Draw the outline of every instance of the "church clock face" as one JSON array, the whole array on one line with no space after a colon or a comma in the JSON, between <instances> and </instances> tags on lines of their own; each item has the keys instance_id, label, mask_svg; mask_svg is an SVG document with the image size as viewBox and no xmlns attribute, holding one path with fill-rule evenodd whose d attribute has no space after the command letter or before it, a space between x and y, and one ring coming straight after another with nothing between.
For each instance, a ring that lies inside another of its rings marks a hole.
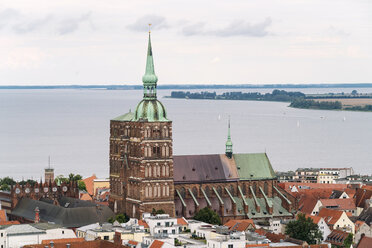
<instances>
[{"instance_id":1,"label":"church clock face","mask_svg":"<svg viewBox=\"0 0 372 248\"><path fill-rule=\"evenodd\" d=\"M52 190L53 192L57 192L57 188L55 187L53 187Z\"/></svg>"},{"instance_id":2,"label":"church clock face","mask_svg":"<svg viewBox=\"0 0 372 248\"><path fill-rule=\"evenodd\" d=\"M26 188L25 191L27 194L30 193L30 189L28 188Z\"/></svg>"},{"instance_id":3,"label":"church clock face","mask_svg":"<svg viewBox=\"0 0 372 248\"><path fill-rule=\"evenodd\" d=\"M20 189L18 188L16 188L15 193L18 194L20 193Z\"/></svg>"},{"instance_id":4,"label":"church clock face","mask_svg":"<svg viewBox=\"0 0 372 248\"><path fill-rule=\"evenodd\" d=\"M66 192L67 190L67 186L63 186L62 190L64 191L62 192Z\"/></svg>"},{"instance_id":5,"label":"church clock face","mask_svg":"<svg viewBox=\"0 0 372 248\"><path fill-rule=\"evenodd\" d=\"M39 193L39 188L35 188L34 192L35 190L35 193Z\"/></svg>"},{"instance_id":6,"label":"church clock face","mask_svg":"<svg viewBox=\"0 0 372 248\"><path fill-rule=\"evenodd\" d=\"M45 194L46 193L50 190L46 187L44 189Z\"/></svg>"}]
</instances>

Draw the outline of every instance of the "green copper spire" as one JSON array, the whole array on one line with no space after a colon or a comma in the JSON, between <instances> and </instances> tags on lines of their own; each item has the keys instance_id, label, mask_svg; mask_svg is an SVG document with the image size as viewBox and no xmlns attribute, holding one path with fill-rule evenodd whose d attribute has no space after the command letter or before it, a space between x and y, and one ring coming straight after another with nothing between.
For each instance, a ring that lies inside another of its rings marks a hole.
<instances>
[{"instance_id":1,"label":"green copper spire","mask_svg":"<svg viewBox=\"0 0 372 248\"><path fill-rule=\"evenodd\" d=\"M228 135L226 143L226 149L225 153L228 158L232 158L232 154L233 152L232 147L233 145L231 140L230 129L230 118L229 116L228 125Z\"/></svg>"},{"instance_id":2,"label":"green copper spire","mask_svg":"<svg viewBox=\"0 0 372 248\"><path fill-rule=\"evenodd\" d=\"M144 99L149 100L153 100L157 98L156 95L156 91L157 83L158 79L156 75L155 76L153 57L152 53L151 40L151 35L149 31L148 46L147 57L145 74L142 78L144 90Z\"/></svg>"}]
</instances>

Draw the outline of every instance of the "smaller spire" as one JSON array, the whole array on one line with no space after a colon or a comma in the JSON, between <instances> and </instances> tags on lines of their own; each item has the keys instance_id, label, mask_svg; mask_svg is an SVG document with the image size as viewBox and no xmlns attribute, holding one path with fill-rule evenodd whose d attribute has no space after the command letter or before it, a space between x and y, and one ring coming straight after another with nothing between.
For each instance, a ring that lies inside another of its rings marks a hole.
<instances>
[{"instance_id":1,"label":"smaller spire","mask_svg":"<svg viewBox=\"0 0 372 248\"><path fill-rule=\"evenodd\" d=\"M156 93L157 83L158 79L155 73L154 66L152 50L151 41L151 33L150 28L151 24L149 24L148 48L147 54L146 65L145 73L142 78L143 83L144 95L144 99L149 100L155 100L156 98Z\"/></svg>"},{"instance_id":2,"label":"smaller spire","mask_svg":"<svg viewBox=\"0 0 372 248\"><path fill-rule=\"evenodd\" d=\"M230 129L230 117L229 115L228 124L228 133L227 140L225 145L226 145L225 155L229 158L231 159L232 157L233 152L232 148L233 146L231 138Z\"/></svg>"}]
</instances>

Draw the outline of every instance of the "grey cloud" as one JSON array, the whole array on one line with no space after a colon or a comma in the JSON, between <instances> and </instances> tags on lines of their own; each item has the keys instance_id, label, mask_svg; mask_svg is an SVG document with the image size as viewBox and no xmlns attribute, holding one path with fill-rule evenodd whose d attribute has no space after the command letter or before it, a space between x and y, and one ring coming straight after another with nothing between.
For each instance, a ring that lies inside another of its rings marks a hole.
<instances>
[{"instance_id":1,"label":"grey cloud","mask_svg":"<svg viewBox=\"0 0 372 248\"><path fill-rule=\"evenodd\" d=\"M81 23L85 22L89 22L90 25L93 29L93 26L91 20L91 12L89 12L87 13L82 15L78 18L72 18L63 20L60 24L57 30L60 35L63 35L71 33L76 31L79 27Z\"/></svg>"},{"instance_id":2,"label":"grey cloud","mask_svg":"<svg viewBox=\"0 0 372 248\"><path fill-rule=\"evenodd\" d=\"M205 23L199 23L186 26L182 29L182 33L187 36L200 35L219 36L221 37L240 36L263 37L268 35L269 33L266 29L271 25L272 21L271 18L267 18L261 22L253 24L243 20L237 20L232 22L224 28L214 29L207 29Z\"/></svg>"},{"instance_id":3,"label":"grey cloud","mask_svg":"<svg viewBox=\"0 0 372 248\"><path fill-rule=\"evenodd\" d=\"M18 11L17 11L13 9L9 9L9 8L0 11L0 29L2 28L21 15L20 14Z\"/></svg>"},{"instance_id":4,"label":"grey cloud","mask_svg":"<svg viewBox=\"0 0 372 248\"><path fill-rule=\"evenodd\" d=\"M37 19L27 22L22 22L17 24L13 26L13 30L17 33L21 34L31 32L36 30L49 23L53 18L52 14L47 16L41 19Z\"/></svg>"},{"instance_id":5,"label":"grey cloud","mask_svg":"<svg viewBox=\"0 0 372 248\"><path fill-rule=\"evenodd\" d=\"M148 24L151 24L151 28L152 30L156 30L168 28L170 27L167 25L166 18L161 16L155 15L145 15L132 24L128 25L127 28L134 31L141 31L139 32L147 31L148 29Z\"/></svg>"}]
</instances>

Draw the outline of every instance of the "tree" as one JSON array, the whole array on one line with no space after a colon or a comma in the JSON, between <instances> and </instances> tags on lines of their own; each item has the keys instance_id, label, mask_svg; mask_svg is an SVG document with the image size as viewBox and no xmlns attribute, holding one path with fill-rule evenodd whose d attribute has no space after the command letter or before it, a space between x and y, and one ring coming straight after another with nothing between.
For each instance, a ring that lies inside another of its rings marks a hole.
<instances>
[{"instance_id":1,"label":"tree","mask_svg":"<svg viewBox=\"0 0 372 248\"><path fill-rule=\"evenodd\" d=\"M217 225L221 225L221 220L219 215L211 209L207 207L205 207L197 212L194 217L194 219L200 221L208 223Z\"/></svg>"},{"instance_id":2,"label":"tree","mask_svg":"<svg viewBox=\"0 0 372 248\"><path fill-rule=\"evenodd\" d=\"M115 223L113 222L118 221L120 223L125 223L129 221L129 217L124 213L125 214L117 214L116 216L112 217L111 216L108 220L109 223Z\"/></svg>"},{"instance_id":3,"label":"tree","mask_svg":"<svg viewBox=\"0 0 372 248\"><path fill-rule=\"evenodd\" d=\"M87 191L86 186L84 181L80 180L79 182L78 180L78 186L79 190L86 191Z\"/></svg>"},{"instance_id":4,"label":"tree","mask_svg":"<svg viewBox=\"0 0 372 248\"><path fill-rule=\"evenodd\" d=\"M349 234L346 238L343 243L344 247L344 248L348 248L352 245L353 241L353 234L349 233Z\"/></svg>"},{"instance_id":5,"label":"tree","mask_svg":"<svg viewBox=\"0 0 372 248\"><path fill-rule=\"evenodd\" d=\"M162 209L158 209L157 211L154 207L152 210L152 215L163 214L165 214L165 211Z\"/></svg>"},{"instance_id":6,"label":"tree","mask_svg":"<svg viewBox=\"0 0 372 248\"><path fill-rule=\"evenodd\" d=\"M305 214L300 214L297 216L297 220L289 222L286 228L286 229L285 233L291 237L297 239L305 241L309 244L314 244L318 243L323 239L322 234L319 229L318 225L314 223L312 219L309 217L306 218Z\"/></svg>"}]
</instances>

